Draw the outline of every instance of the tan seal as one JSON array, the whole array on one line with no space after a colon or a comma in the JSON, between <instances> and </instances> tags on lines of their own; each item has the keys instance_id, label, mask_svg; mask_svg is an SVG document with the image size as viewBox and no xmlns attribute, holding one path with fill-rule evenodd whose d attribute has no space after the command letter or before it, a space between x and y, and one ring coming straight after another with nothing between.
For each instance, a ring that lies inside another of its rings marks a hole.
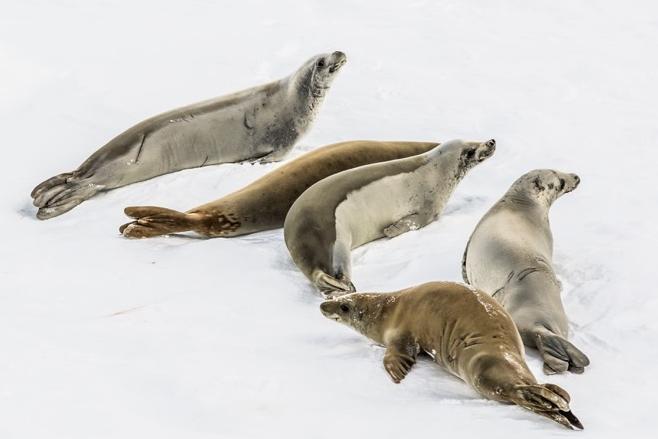
<instances>
[{"instance_id":1,"label":"tan seal","mask_svg":"<svg viewBox=\"0 0 658 439\"><path fill-rule=\"evenodd\" d=\"M269 173L245 187L219 199L192 209L185 213L160 207L145 206L125 208L125 213L136 220L123 225L120 229L124 236L132 238L141 238L188 231L193 231L207 237L229 237L282 227L287 213L291 206L302 193L315 183L338 172L368 164L403 158L423 153L437 146L438 142L376 141L361 140L344 142L326 146L305 154Z\"/></svg>"},{"instance_id":2,"label":"tan seal","mask_svg":"<svg viewBox=\"0 0 658 439\"><path fill-rule=\"evenodd\" d=\"M321 311L326 317L350 326L376 343L386 347L383 361L385 369L396 384L406 376L421 353L429 354L437 363L470 385L485 398L506 403L512 403L573 429L583 429L582 425L569 408L570 396L566 391L554 384L539 384L525 362L523 343L509 314L490 295L462 284L447 282L432 282L391 293L352 293L321 303Z\"/></svg>"}]
</instances>

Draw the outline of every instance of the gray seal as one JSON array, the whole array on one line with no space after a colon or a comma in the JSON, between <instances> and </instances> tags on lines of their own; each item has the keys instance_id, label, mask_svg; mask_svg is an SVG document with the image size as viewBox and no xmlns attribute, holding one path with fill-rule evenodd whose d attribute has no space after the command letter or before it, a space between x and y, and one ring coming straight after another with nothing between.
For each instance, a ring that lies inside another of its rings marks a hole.
<instances>
[{"instance_id":1,"label":"gray seal","mask_svg":"<svg viewBox=\"0 0 658 439\"><path fill-rule=\"evenodd\" d=\"M564 194L574 190L581 181L577 175L543 169L528 172L515 181L506 193L482 218L469 239L462 262L462 274L466 282L492 295L512 316L526 345L538 349L544 361L544 371L549 374L558 373L568 370L580 374L589 363L588 357L567 340L568 332L568 322L560 296L561 286L552 267L553 239L548 216L552 203Z\"/></svg>"},{"instance_id":2,"label":"gray seal","mask_svg":"<svg viewBox=\"0 0 658 439\"><path fill-rule=\"evenodd\" d=\"M382 237L394 237L403 233L423 227L436 219L443 209L454 189L467 171L492 155L495 149L494 139L484 142L471 142L453 140L417 156L368 165L338 173L313 185L297 199L286 216L284 227L284 238L293 260L300 269L326 297L356 291L351 278L351 249Z\"/></svg>"},{"instance_id":3,"label":"gray seal","mask_svg":"<svg viewBox=\"0 0 658 439\"><path fill-rule=\"evenodd\" d=\"M46 219L61 215L97 193L184 169L231 162L254 161L268 162L282 159L311 125L325 95L337 73L347 59L343 52L314 56L290 76L271 83L170 111L148 119L123 132L93 154L75 171L57 175L38 185L32 192L33 204L39 208L37 215L38 219Z\"/></svg>"},{"instance_id":4,"label":"gray seal","mask_svg":"<svg viewBox=\"0 0 658 439\"><path fill-rule=\"evenodd\" d=\"M425 353L450 372L464 381L485 398L505 403L512 403L573 429L583 429L582 424L569 408L570 396L565 390L554 384L539 384L526 364L523 346L517 330L509 314L494 300L485 293L464 285L451 282L432 282L390 293L352 293L322 303L320 307L325 317L347 325L377 343L386 347L383 361L385 370L396 384L404 379L415 363L418 355Z\"/></svg>"}]
</instances>

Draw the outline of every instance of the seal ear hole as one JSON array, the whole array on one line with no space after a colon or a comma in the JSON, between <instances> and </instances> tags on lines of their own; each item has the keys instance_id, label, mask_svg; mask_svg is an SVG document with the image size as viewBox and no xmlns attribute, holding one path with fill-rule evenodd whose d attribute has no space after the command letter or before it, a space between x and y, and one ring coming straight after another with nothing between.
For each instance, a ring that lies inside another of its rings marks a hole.
<instances>
[{"instance_id":1,"label":"seal ear hole","mask_svg":"<svg viewBox=\"0 0 658 439\"><path fill-rule=\"evenodd\" d=\"M348 305L343 303L343 304L340 305L340 310L345 313L349 312L350 309Z\"/></svg>"}]
</instances>

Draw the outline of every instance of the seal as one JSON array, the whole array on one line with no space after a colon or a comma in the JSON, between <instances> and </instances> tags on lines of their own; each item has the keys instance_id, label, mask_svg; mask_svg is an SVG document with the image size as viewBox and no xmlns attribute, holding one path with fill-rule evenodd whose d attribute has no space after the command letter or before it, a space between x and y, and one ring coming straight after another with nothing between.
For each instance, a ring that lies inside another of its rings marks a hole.
<instances>
[{"instance_id":1,"label":"seal","mask_svg":"<svg viewBox=\"0 0 658 439\"><path fill-rule=\"evenodd\" d=\"M93 154L75 171L57 175L36 186L32 192L33 204L39 208L37 215L38 219L47 219L63 214L100 191L105 191L184 169L231 162L252 161L270 162L280 160L309 128L331 83L346 60L344 52L314 56L290 76L271 83L177 109L155 116L136 125L116 137Z\"/></svg>"},{"instance_id":2,"label":"seal","mask_svg":"<svg viewBox=\"0 0 658 439\"><path fill-rule=\"evenodd\" d=\"M286 214L296 199L313 184L335 173L363 165L407 157L425 152L437 146L437 142L373 141L362 140L344 142L322 147L301 156L283 165L243 188L219 199L192 209L185 213L159 207L143 206L125 208L125 213L136 220L121 226L120 231L125 236L131 238L142 238L182 232L191 230L205 237L232 237L282 227Z\"/></svg>"},{"instance_id":3,"label":"seal","mask_svg":"<svg viewBox=\"0 0 658 439\"><path fill-rule=\"evenodd\" d=\"M495 149L495 140L483 142L450 141L422 154L411 157L363 166L333 175L313 185L298 198L290 209L284 223L284 238L293 260L300 269L326 297L356 291L351 279L350 250L382 237L394 237L403 233L423 227L437 218L457 184L471 168L490 157Z\"/></svg>"},{"instance_id":4,"label":"seal","mask_svg":"<svg viewBox=\"0 0 658 439\"><path fill-rule=\"evenodd\" d=\"M528 172L515 181L506 193L481 219L468 241L462 261L462 275L466 282L492 295L511 315L517 326L526 346L538 349L544 361L544 371L549 374L570 371L580 374L589 363L588 357L567 340L568 322L560 296L561 286L552 267L553 239L548 218L549 209L554 201L564 194L574 190L580 182L579 176L545 169Z\"/></svg>"},{"instance_id":5,"label":"seal","mask_svg":"<svg viewBox=\"0 0 658 439\"><path fill-rule=\"evenodd\" d=\"M470 385L484 398L518 405L572 429L583 429L582 425L569 407L570 397L565 390L553 384L539 384L526 364L522 340L510 316L497 302L484 292L453 282L432 282L390 293L351 293L322 303L320 307L325 317L347 325L386 349L383 360L385 370L396 384L409 373L420 353L428 354L437 363Z\"/></svg>"}]
</instances>

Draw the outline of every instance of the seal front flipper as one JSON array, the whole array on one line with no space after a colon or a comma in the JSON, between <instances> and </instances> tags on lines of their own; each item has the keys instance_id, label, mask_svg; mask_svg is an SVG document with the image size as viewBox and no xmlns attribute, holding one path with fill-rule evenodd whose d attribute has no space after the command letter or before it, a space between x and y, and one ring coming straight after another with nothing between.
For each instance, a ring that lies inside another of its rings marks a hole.
<instances>
[{"instance_id":1,"label":"seal front flipper","mask_svg":"<svg viewBox=\"0 0 658 439\"><path fill-rule=\"evenodd\" d=\"M568 394L565 390L554 384L534 384L532 385L523 385L515 386L509 398L510 401L537 414L547 417L564 426L571 429L583 429L583 425L571 411L569 405L570 399Z\"/></svg>"},{"instance_id":2,"label":"seal front flipper","mask_svg":"<svg viewBox=\"0 0 658 439\"><path fill-rule=\"evenodd\" d=\"M554 374L564 372L568 370L574 373L583 373L584 369L590 362L587 356L566 339L545 329L539 329L534 335L536 346L540 353L544 361L543 371L547 374Z\"/></svg>"},{"instance_id":3,"label":"seal front flipper","mask_svg":"<svg viewBox=\"0 0 658 439\"><path fill-rule=\"evenodd\" d=\"M412 230L416 230L422 227L424 224L421 223L420 216L416 213L414 213L402 218L394 223L384 228L383 233L387 238L392 238Z\"/></svg>"},{"instance_id":4,"label":"seal front flipper","mask_svg":"<svg viewBox=\"0 0 658 439\"><path fill-rule=\"evenodd\" d=\"M383 362L386 371L394 382L397 383L404 379L415 363L418 352L416 344L411 341L409 337L401 337L392 341L387 347Z\"/></svg>"},{"instance_id":5,"label":"seal front flipper","mask_svg":"<svg viewBox=\"0 0 658 439\"><path fill-rule=\"evenodd\" d=\"M136 219L135 221L122 225L119 230L125 237L132 238L143 238L159 236L174 233L179 233L191 230L198 231L200 224L203 220L202 214L189 214L166 208L151 206L136 206L124 208L125 215Z\"/></svg>"}]
</instances>

